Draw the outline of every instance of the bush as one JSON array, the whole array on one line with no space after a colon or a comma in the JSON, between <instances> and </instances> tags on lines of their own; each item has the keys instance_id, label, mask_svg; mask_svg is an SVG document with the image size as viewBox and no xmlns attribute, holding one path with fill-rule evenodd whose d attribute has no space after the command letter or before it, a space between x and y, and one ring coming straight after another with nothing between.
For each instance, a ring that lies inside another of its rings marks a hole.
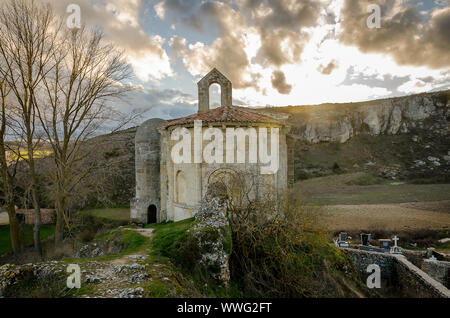
<instances>
[{"instance_id":1,"label":"bush","mask_svg":"<svg viewBox=\"0 0 450 318\"><path fill-rule=\"evenodd\" d=\"M233 279L238 285L243 294L250 297L336 297L356 296L354 290L359 290L363 294L368 291L359 280L358 276L351 263L345 254L327 241L327 232L319 226L317 209L311 209L301 204L298 199L293 196L286 195L282 200L268 197L262 199L252 200L240 205L230 204L229 217L232 236L231 273Z\"/></svg>"},{"instance_id":2,"label":"bush","mask_svg":"<svg viewBox=\"0 0 450 318\"><path fill-rule=\"evenodd\" d=\"M340 167L338 163L336 162L334 162L333 167L332 166L333 171L338 172L336 171L340 171Z\"/></svg>"},{"instance_id":3,"label":"bush","mask_svg":"<svg viewBox=\"0 0 450 318\"><path fill-rule=\"evenodd\" d=\"M381 184L383 181L382 179L373 175L373 174L368 173L357 177L345 183L348 185L356 185L365 186Z\"/></svg>"}]
</instances>

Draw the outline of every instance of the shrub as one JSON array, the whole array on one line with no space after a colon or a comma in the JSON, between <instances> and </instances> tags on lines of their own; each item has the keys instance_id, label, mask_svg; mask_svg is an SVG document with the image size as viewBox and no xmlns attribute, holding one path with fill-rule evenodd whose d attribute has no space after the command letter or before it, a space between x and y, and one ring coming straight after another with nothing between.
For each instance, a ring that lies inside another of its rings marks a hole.
<instances>
[{"instance_id":1,"label":"shrub","mask_svg":"<svg viewBox=\"0 0 450 318\"><path fill-rule=\"evenodd\" d=\"M336 171L340 171L340 167L338 163L336 162L335 161L332 168L334 172L335 171L336 173Z\"/></svg>"},{"instance_id":2,"label":"shrub","mask_svg":"<svg viewBox=\"0 0 450 318\"><path fill-rule=\"evenodd\" d=\"M234 199L230 201L228 214L232 237L231 270L232 279L238 284L239 288L244 295L254 297L334 297L355 296L354 290L368 292L358 278L357 274L349 260L342 251L336 248L327 241L328 234L319 224L319 213L317 209L302 205L298 198L292 195L276 195L252 200L248 193L243 195L247 200Z\"/></svg>"},{"instance_id":3,"label":"shrub","mask_svg":"<svg viewBox=\"0 0 450 318\"><path fill-rule=\"evenodd\" d=\"M368 173L359 176L354 179L351 180L345 183L348 185L356 185L365 186L381 184L383 181L382 179L373 175L373 174Z\"/></svg>"}]
</instances>

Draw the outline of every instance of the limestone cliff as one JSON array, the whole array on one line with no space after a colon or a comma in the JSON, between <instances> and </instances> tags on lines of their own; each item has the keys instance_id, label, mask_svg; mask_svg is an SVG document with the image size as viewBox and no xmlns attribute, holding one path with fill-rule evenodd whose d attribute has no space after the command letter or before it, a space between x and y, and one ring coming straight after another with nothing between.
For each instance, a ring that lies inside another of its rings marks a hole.
<instances>
[{"instance_id":1,"label":"limestone cliff","mask_svg":"<svg viewBox=\"0 0 450 318\"><path fill-rule=\"evenodd\" d=\"M308 143L335 142L343 143L355 136L364 134L373 135L388 134L392 135L409 132L413 129L430 129L440 135L447 135L449 131L448 121L450 117L450 90L441 92L430 93L403 97L348 104L326 104L311 106L291 106L287 107L258 109L257 111L283 119L291 126L291 135L297 139Z\"/></svg>"}]
</instances>

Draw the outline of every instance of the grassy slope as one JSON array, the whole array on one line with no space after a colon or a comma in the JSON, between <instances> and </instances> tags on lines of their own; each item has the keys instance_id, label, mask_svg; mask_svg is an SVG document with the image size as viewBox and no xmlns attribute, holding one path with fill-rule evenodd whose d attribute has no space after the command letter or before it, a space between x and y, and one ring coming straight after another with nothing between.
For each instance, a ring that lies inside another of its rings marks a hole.
<instances>
[{"instance_id":1,"label":"grassy slope","mask_svg":"<svg viewBox=\"0 0 450 318\"><path fill-rule=\"evenodd\" d=\"M371 178L365 178L365 173L356 173L341 175L335 175L305 180L296 183L294 189L306 202L322 205L338 205L343 204L347 205L362 204L375 204L398 203L424 201L433 201L450 200L450 184L402 184L392 185L393 181L388 182L384 181L379 184L377 179L373 180L375 184L363 185L354 184Z\"/></svg>"},{"instance_id":2,"label":"grassy slope","mask_svg":"<svg viewBox=\"0 0 450 318\"><path fill-rule=\"evenodd\" d=\"M10 236L9 225L0 226L0 255L4 254L11 251ZM54 225L41 225L41 240L47 239L49 237L54 234ZM33 227L30 225L25 225L25 245L33 245Z\"/></svg>"},{"instance_id":3,"label":"grassy slope","mask_svg":"<svg viewBox=\"0 0 450 318\"><path fill-rule=\"evenodd\" d=\"M185 220L178 222L173 222L158 224L154 224L148 225L145 227L154 229L154 235L151 242L152 248L152 252L151 257L160 258L160 257L175 258L176 260L176 251L180 243L185 239L187 234L187 230L192 226L194 222L193 218Z\"/></svg>"},{"instance_id":4,"label":"grassy slope","mask_svg":"<svg viewBox=\"0 0 450 318\"><path fill-rule=\"evenodd\" d=\"M111 220L129 220L130 218L130 209L128 208L102 208L98 209L92 209L84 211L82 213L91 214L92 216L104 218Z\"/></svg>"}]
</instances>

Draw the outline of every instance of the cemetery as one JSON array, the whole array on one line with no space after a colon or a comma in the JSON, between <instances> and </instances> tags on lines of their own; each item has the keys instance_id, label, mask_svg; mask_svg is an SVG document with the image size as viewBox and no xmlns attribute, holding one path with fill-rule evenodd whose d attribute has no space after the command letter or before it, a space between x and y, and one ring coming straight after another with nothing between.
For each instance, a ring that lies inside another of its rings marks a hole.
<instances>
[{"instance_id":1,"label":"cemetery","mask_svg":"<svg viewBox=\"0 0 450 318\"><path fill-rule=\"evenodd\" d=\"M353 264L358 271L363 281L369 276L370 272L368 269L369 265L374 264L379 265L381 276L381 291L387 295L392 294L399 294L405 297L447 298L450 297L450 258L448 255L439 253L432 248L427 249L426 252L405 250L398 246L399 237L395 236L391 239L378 239L378 246L374 246L370 244L371 234L361 233L359 245L348 242L352 238L342 231L334 241L334 245L346 251L349 256Z\"/></svg>"}]
</instances>

